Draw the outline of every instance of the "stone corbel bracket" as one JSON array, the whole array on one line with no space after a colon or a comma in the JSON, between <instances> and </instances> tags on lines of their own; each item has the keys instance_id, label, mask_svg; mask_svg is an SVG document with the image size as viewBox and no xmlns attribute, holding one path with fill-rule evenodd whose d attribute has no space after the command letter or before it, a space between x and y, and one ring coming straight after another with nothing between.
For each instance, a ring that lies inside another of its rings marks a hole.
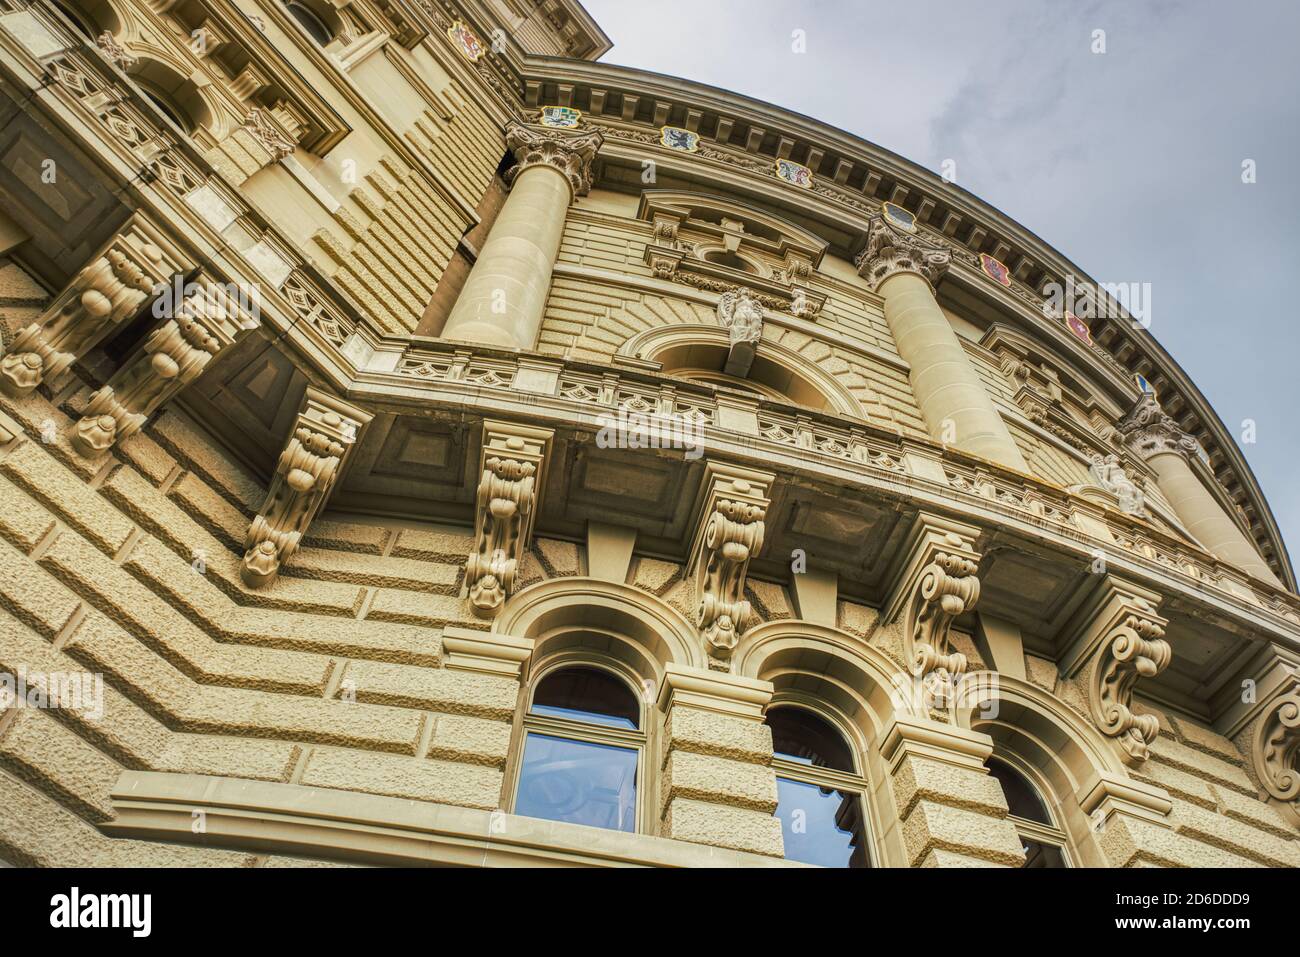
<instances>
[{"instance_id":1,"label":"stone corbel bracket","mask_svg":"<svg viewBox=\"0 0 1300 957\"><path fill-rule=\"evenodd\" d=\"M162 320L102 388L95 392L80 419L73 426L69 440L82 456L96 457L142 428L148 417L201 375L209 362L260 325L257 304L221 285L201 277L198 281L182 285L178 280L155 302L153 312Z\"/></svg>"},{"instance_id":2,"label":"stone corbel bracket","mask_svg":"<svg viewBox=\"0 0 1300 957\"><path fill-rule=\"evenodd\" d=\"M314 388L309 387L289 440L279 459L264 504L251 524L245 540L246 551L241 564L241 577L249 587L262 587L274 581L282 567L296 551L309 525L322 508L342 473L362 431L372 418L371 414Z\"/></svg>"},{"instance_id":3,"label":"stone corbel bracket","mask_svg":"<svg viewBox=\"0 0 1300 957\"><path fill-rule=\"evenodd\" d=\"M530 540L553 430L488 420L484 422L479 484L477 493L475 527L475 544L469 555L466 567L466 582L469 598L475 614L484 618L494 618L500 612L505 600L514 591L519 563Z\"/></svg>"},{"instance_id":4,"label":"stone corbel bracket","mask_svg":"<svg viewBox=\"0 0 1300 957\"><path fill-rule=\"evenodd\" d=\"M724 671L751 615L751 604L744 597L745 578L750 560L760 552L763 543L766 512L770 504L769 493L775 478L772 474L712 461L707 462L700 496L688 574L694 576L697 602L696 623L714 669Z\"/></svg>"},{"instance_id":5,"label":"stone corbel bracket","mask_svg":"<svg viewBox=\"0 0 1300 957\"><path fill-rule=\"evenodd\" d=\"M161 232L139 214L128 221L121 231L105 244L47 307L40 319L19 331L0 361L0 391L13 398L25 397L43 382L53 380L130 321L172 276L185 271L186 258Z\"/></svg>"},{"instance_id":6,"label":"stone corbel bracket","mask_svg":"<svg viewBox=\"0 0 1300 957\"><path fill-rule=\"evenodd\" d=\"M968 667L965 656L951 648L950 629L957 617L972 610L978 600L980 589L978 577L980 554L974 547L980 530L930 513L920 513L910 530L907 543L899 553L903 556L885 600L883 622L903 621L903 649L909 671L914 677L922 679L933 673L949 680L964 675Z\"/></svg>"},{"instance_id":7,"label":"stone corbel bracket","mask_svg":"<svg viewBox=\"0 0 1300 957\"><path fill-rule=\"evenodd\" d=\"M1300 792L1300 673L1293 673L1276 695L1268 701L1257 725L1251 750L1254 768L1262 786L1269 796L1277 801L1290 804L1293 818L1300 821Z\"/></svg>"},{"instance_id":8,"label":"stone corbel bracket","mask_svg":"<svg viewBox=\"0 0 1300 957\"><path fill-rule=\"evenodd\" d=\"M1164 637L1167 621L1157 613L1160 596L1141 587L1108 576L1075 618L1079 625L1067 642L1060 663L1061 673L1070 678L1088 668L1089 707L1092 719L1101 733L1115 740L1124 762L1134 767L1147 759L1149 746L1159 733L1159 720L1154 714L1136 715L1131 708L1134 689L1140 679L1153 678L1169 665L1173 651Z\"/></svg>"}]
</instances>

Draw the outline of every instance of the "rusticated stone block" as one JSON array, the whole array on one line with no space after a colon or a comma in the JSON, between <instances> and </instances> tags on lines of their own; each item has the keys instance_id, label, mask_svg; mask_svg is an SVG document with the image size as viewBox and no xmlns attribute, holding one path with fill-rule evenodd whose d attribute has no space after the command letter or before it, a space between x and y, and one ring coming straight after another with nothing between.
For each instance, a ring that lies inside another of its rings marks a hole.
<instances>
[{"instance_id":1,"label":"rusticated stone block","mask_svg":"<svg viewBox=\"0 0 1300 957\"><path fill-rule=\"evenodd\" d=\"M53 526L55 521L46 509L25 492L4 478L0 478L0 522L0 535L25 553L29 553Z\"/></svg>"},{"instance_id":2,"label":"rusticated stone block","mask_svg":"<svg viewBox=\"0 0 1300 957\"><path fill-rule=\"evenodd\" d=\"M355 661L350 663L343 679L343 687L352 689L358 701L383 703L412 708L426 708L448 714L460 714L500 720L513 719L518 698L518 682L514 679L464 671L416 667L400 664L369 661Z\"/></svg>"},{"instance_id":3,"label":"rusticated stone block","mask_svg":"<svg viewBox=\"0 0 1300 957\"><path fill-rule=\"evenodd\" d=\"M24 442L0 463L0 471L44 504L59 517L107 553L112 554L123 545L133 528L132 524L80 478L45 452L37 442Z\"/></svg>"},{"instance_id":4,"label":"rusticated stone block","mask_svg":"<svg viewBox=\"0 0 1300 957\"><path fill-rule=\"evenodd\" d=\"M679 798L719 803L738 808L747 808L770 815L775 812L778 801L775 775L770 767L713 756L678 750L670 753L662 771L661 800L666 803Z\"/></svg>"},{"instance_id":5,"label":"rusticated stone block","mask_svg":"<svg viewBox=\"0 0 1300 957\"><path fill-rule=\"evenodd\" d=\"M121 770L120 766L52 717L48 711L22 707L17 711L8 729L0 739L0 759L4 759L6 769L69 806L88 819L97 822L108 820L113 816L109 793Z\"/></svg>"},{"instance_id":6,"label":"rusticated stone block","mask_svg":"<svg viewBox=\"0 0 1300 957\"><path fill-rule=\"evenodd\" d=\"M499 770L479 765L324 748L314 750L310 757L301 784L392 796L488 810L495 809L500 803L502 775Z\"/></svg>"},{"instance_id":7,"label":"rusticated stone block","mask_svg":"<svg viewBox=\"0 0 1300 957\"><path fill-rule=\"evenodd\" d=\"M1019 837L1009 820L995 818L965 809L921 801L903 822L901 830L909 863L916 866L933 850L949 851L1016 868L1023 863L1024 854Z\"/></svg>"},{"instance_id":8,"label":"rusticated stone block","mask_svg":"<svg viewBox=\"0 0 1300 957\"><path fill-rule=\"evenodd\" d=\"M907 817L919 801L926 801L977 812L995 818L1005 817L1008 809L1001 787L991 775L980 770L914 756L909 756L901 761L892 778L892 785L900 816Z\"/></svg>"},{"instance_id":9,"label":"rusticated stone block","mask_svg":"<svg viewBox=\"0 0 1300 957\"><path fill-rule=\"evenodd\" d=\"M435 714L430 717L434 722L428 757L501 768L505 765L509 752L512 728L509 722L453 714Z\"/></svg>"},{"instance_id":10,"label":"rusticated stone block","mask_svg":"<svg viewBox=\"0 0 1300 957\"><path fill-rule=\"evenodd\" d=\"M770 728L765 724L749 719L678 705L672 709L665 723L666 749L687 751L705 755L712 755L765 765L770 764L772 757L772 738Z\"/></svg>"},{"instance_id":11,"label":"rusticated stone block","mask_svg":"<svg viewBox=\"0 0 1300 957\"><path fill-rule=\"evenodd\" d=\"M662 836L695 843L780 857L784 856L781 822L769 813L679 797L671 800L665 808L661 831Z\"/></svg>"}]
</instances>

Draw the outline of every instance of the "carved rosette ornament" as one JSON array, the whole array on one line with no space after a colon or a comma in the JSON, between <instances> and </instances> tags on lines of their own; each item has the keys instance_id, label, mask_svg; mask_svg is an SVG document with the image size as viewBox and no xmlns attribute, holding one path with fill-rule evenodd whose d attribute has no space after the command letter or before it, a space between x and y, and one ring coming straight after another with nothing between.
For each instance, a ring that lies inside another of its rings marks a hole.
<instances>
[{"instance_id":1,"label":"carved rosette ornament","mask_svg":"<svg viewBox=\"0 0 1300 957\"><path fill-rule=\"evenodd\" d=\"M127 52L123 46L119 44L111 32L103 31L95 39L96 45L108 60L115 66L125 72L137 62L137 58Z\"/></svg>"},{"instance_id":2,"label":"carved rosette ornament","mask_svg":"<svg viewBox=\"0 0 1300 957\"><path fill-rule=\"evenodd\" d=\"M1257 726L1252 755L1255 771L1266 792L1274 799L1284 802L1300 802L1300 677L1293 676L1281 692L1267 706Z\"/></svg>"},{"instance_id":3,"label":"carved rosette ornament","mask_svg":"<svg viewBox=\"0 0 1300 957\"><path fill-rule=\"evenodd\" d=\"M749 561L758 554L763 544L766 510L769 504L767 490L774 479L771 475L711 462L707 466L703 496L704 504L692 554L697 602L696 623L714 669L724 670L749 621L753 609L743 595Z\"/></svg>"},{"instance_id":4,"label":"carved rosette ornament","mask_svg":"<svg viewBox=\"0 0 1300 957\"><path fill-rule=\"evenodd\" d=\"M1141 678L1153 678L1167 667L1172 657L1171 647L1164 639L1166 621L1156 614L1154 607L1141 599L1133 599L1107 631L1092 670L1090 704L1093 719L1102 733L1116 740L1123 752L1127 763L1136 764L1146 760L1149 746L1159 734L1159 719L1153 714L1136 714L1131 710L1134 687Z\"/></svg>"},{"instance_id":5,"label":"carved rosette ornament","mask_svg":"<svg viewBox=\"0 0 1300 957\"><path fill-rule=\"evenodd\" d=\"M307 529L324 504L342 472L346 459L372 415L325 393L309 388L289 441L279 458L265 501L246 534L245 553L241 563L241 577L249 587L262 587L274 581L282 567L297 550Z\"/></svg>"},{"instance_id":6,"label":"carved rosette ornament","mask_svg":"<svg viewBox=\"0 0 1300 957\"><path fill-rule=\"evenodd\" d=\"M563 174L571 186L574 197L586 196L592 185L594 160L603 142L603 134L597 130L567 133L555 129L532 127L511 119L506 126L506 144L517 164L506 173L506 182L509 187L527 169L541 165L550 166Z\"/></svg>"},{"instance_id":7,"label":"carved rosette ornament","mask_svg":"<svg viewBox=\"0 0 1300 957\"><path fill-rule=\"evenodd\" d=\"M978 561L959 553L938 551L930 564L924 567L913 594L905 625L904 648L910 671L915 677L924 678L932 673L946 681L964 675L967 669L967 660L963 654L952 650L949 635L951 625L956 618L974 607L979 598ZM962 545L960 537L955 535L953 545Z\"/></svg>"},{"instance_id":8,"label":"carved rosette ornament","mask_svg":"<svg viewBox=\"0 0 1300 957\"><path fill-rule=\"evenodd\" d=\"M162 284L181 266L178 256L149 225L138 218L129 223L52 302L39 321L19 331L0 361L0 391L13 398L25 397L44 381L57 377L134 317Z\"/></svg>"},{"instance_id":9,"label":"carved rosette ornament","mask_svg":"<svg viewBox=\"0 0 1300 957\"><path fill-rule=\"evenodd\" d=\"M1117 423L1117 430L1123 438L1127 446L1145 461L1158 454L1167 452L1178 453L1189 460L1200 455L1201 448L1197 440L1180 427L1175 420L1162 410L1153 394L1143 393L1131 411Z\"/></svg>"},{"instance_id":10,"label":"carved rosette ornament","mask_svg":"<svg viewBox=\"0 0 1300 957\"><path fill-rule=\"evenodd\" d=\"M486 618L495 617L515 587L519 563L530 538L551 430L488 421L484 423L481 475L477 496L474 548L467 559L466 578L469 599L476 615Z\"/></svg>"},{"instance_id":11,"label":"carved rosette ornament","mask_svg":"<svg viewBox=\"0 0 1300 957\"><path fill-rule=\"evenodd\" d=\"M187 284L182 290L179 281L155 303L154 313L167 317L101 388L96 391L71 433L70 442L82 456L93 457L140 430L153 412L201 375L210 360L258 326L258 320L223 287L209 282ZM175 298L181 303L173 311L168 304Z\"/></svg>"},{"instance_id":12,"label":"carved rosette ornament","mask_svg":"<svg viewBox=\"0 0 1300 957\"><path fill-rule=\"evenodd\" d=\"M887 278L899 273L910 272L919 275L933 286L940 280L949 267L952 255L950 249L929 243L915 233L906 231L878 214L869 217L867 229L867 244L855 261L860 275L867 280L868 286L875 292Z\"/></svg>"}]
</instances>

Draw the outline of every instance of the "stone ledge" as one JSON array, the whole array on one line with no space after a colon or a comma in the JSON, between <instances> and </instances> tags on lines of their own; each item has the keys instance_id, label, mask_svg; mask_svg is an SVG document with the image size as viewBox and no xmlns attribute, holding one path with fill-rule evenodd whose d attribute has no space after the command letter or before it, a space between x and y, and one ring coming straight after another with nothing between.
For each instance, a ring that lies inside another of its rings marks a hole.
<instances>
[{"instance_id":1,"label":"stone ledge","mask_svg":"<svg viewBox=\"0 0 1300 957\"><path fill-rule=\"evenodd\" d=\"M500 813L329 789L200 775L125 770L110 793L116 819L101 828L112 836L379 865L412 866L486 866L775 867L803 865L767 856L686 843L647 835L629 834ZM195 812L204 812L204 834L194 834Z\"/></svg>"}]
</instances>

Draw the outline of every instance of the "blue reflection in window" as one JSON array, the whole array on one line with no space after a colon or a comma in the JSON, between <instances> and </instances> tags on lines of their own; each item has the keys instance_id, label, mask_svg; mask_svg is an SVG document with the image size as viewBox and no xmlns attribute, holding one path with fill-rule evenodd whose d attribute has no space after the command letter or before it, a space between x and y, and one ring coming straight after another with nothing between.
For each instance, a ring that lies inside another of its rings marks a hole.
<instances>
[{"instance_id":1,"label":"blue reflection in window","mask_svg":"<svg viewBox=\"0 0 1300 957\"><path fill-rule=\"evenodd\" d=\"M782 821L785 859L828 867L840 868L868 866L866 851L861 835L860 799L856 794L825 789L817 785L778 777L778 807L775 815Z\"/></svg>"},{"instance_id":2,"label":"blue reflection in window","mask_svg":"<svg viewBox=\"0 0 1300 957\"><path fill-rule=\"evenodd\" d=\"M526 740L515 806L518 815L630 832L635 831L637 750L530 733Z\"/></svg>"}]
</instances>

